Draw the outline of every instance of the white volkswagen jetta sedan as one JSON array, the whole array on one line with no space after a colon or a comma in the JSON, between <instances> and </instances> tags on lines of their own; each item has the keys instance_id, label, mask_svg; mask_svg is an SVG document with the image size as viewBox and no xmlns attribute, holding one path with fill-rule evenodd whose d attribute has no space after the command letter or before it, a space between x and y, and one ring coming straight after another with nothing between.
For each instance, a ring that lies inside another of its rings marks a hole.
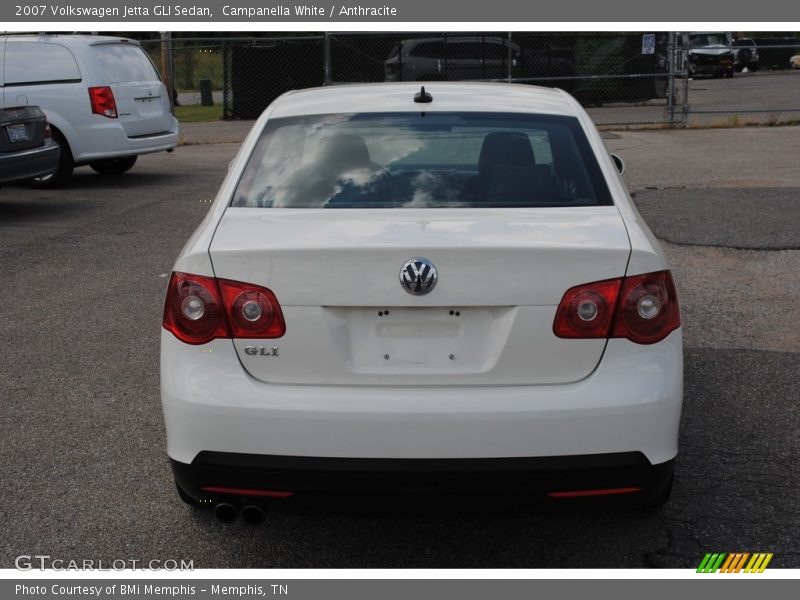
<instances>
[{"instance_id":1,"label":"white volkswagen jetta sedan","mask_svg":"<svg viewBox=\"0 0 800 600\"><path fill-rule=\"evenodd\" d=\"M615 165L587 114L571 96L559 90L517 85L469 83L398 84L331 87L286 93L268 106L239 151L208 215L181 252L169 281L161 337L161 385L169 454L180 495L186 502L216 506L218 518L261 518L260 501L311 491L386 492L508 490L560 497L631 494L646 502L663 502L671 486L682 400L682 347L679 309L672 279L660 247L637 212Z\"/></svg>"}]
</instances>

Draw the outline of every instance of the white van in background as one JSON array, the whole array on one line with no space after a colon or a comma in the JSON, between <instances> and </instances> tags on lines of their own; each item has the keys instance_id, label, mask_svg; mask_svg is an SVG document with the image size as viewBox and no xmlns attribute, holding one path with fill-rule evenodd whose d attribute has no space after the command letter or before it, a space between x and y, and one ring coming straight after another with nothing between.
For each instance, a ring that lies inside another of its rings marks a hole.
<instances>
[{"instance_id":1,"label":"white van in background","mask_svg":"<svg viewBox=\"0 0 800 600\"><path fill-rule=\"evenodd\" d=\"M0 105L39 105L45 113L53 131L53 138L62 147L58 171L52 175L34 180L35 185L54 186L69 178L75 166L88 165L101 174L122 174L133 167L139 154L173 150L178 142L179 125L172 113L169 96L154 65L137 41L118 37L83 35L42 35L0 36L0 81L2 93Z\"/></svg>"}]
</instances>

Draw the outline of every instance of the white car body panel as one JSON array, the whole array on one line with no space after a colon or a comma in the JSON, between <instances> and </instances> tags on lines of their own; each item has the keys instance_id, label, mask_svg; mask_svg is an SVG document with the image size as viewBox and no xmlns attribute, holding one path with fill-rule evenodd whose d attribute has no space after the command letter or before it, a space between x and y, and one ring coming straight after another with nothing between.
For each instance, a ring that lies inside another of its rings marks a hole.
<instances>
[{"instance_id":1,"label":"white car body panel","mask_svg":"<svg viewBox=\"0 0 800 600\"><path fill-rule=\"evenodd\" d=\"M586 380L567 385L541 386L459 386L406 389L391 387L278 385L259 382L243 373L231 340L216 340L202 347L188 346L162 330L161 386L170 458L189 464L200 450L272 455L389 458L476 458L587 455L639 450L655 465L673 458L677 452L677 435L682 399L682 372L681 331L677 330L657 345L639 346L626 340L611 339L600 367Z\"/></svg>"},{"instance_id":2,"label":"white car body panel","mask_svg":"<svg viewBox=\"0 0 800 600\"><path fill-rule=\"evenodd\" d=\"M652 346L623 340L559 340L551 333L555 308L566 289L576 284L667 269L667 264L656 240L642 220L596 129L580 105L565 92L522 85L430 82L424 86L436 99L424 111L479 111L572 115L582 124L614 200L614 206L555 209L260 209L228 208L239 178L268 119L309 114L414 111L420 107L409 102L420 84L379 84L338 87L289 93L276 100L257 121L233 162L210 211L177 258L174 270L265 285L276 293L287 321L287 333L278 340L218 340L191 347L162 330L161 378L169 457L187 465L202 451L310 457L397 458L462 458L556 456L642 452L653 465L675 458L682 401L682 345L680 328ZM437 356L415 366L410 359L415 344L394 346L404 360L383 362L371 323L377 309L452 308L475 311L475 322L496 321L490 333L461 332L484 344L458 366L442 355L446 346L431 342ZM440 287L428 296L410 297L400 286L396 276L405 259L426 255L442 270ZM353 304L353 292L332 272L333 266L357 259L365 274L361 303ZM251 344L281 347L278 361L257 357L249 361L242 347ZM466 276L474 264L487 283L468 288ZM515 336L514 325L524 324L523 335ZM537 348L536 341L547 333L547 342ZM577 254L584 243L593 253ZM526 234L508 235L514 226Z\"/></svg>"}]
</instances>

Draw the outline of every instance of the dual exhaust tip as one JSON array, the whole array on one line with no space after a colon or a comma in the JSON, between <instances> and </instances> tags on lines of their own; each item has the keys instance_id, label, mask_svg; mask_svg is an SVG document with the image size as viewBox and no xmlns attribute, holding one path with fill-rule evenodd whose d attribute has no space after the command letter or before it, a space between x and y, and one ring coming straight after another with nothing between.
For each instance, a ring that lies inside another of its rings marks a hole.
<instances>
[{"instance_id":1,"label":"dual exhaust tip","mask_svg":"<svg viewBox=\"0 0 800 600\"><path fill-rule=\"evenodd\" d=\"M225 502L220 502L214 508L214 515L219 522L229 524L235 522L240 514L243 521L251 525L258 525L264 522L266 515L264 508L256 504L246 504L240 509L233 504Z\"/></svg>"}]
</instances>

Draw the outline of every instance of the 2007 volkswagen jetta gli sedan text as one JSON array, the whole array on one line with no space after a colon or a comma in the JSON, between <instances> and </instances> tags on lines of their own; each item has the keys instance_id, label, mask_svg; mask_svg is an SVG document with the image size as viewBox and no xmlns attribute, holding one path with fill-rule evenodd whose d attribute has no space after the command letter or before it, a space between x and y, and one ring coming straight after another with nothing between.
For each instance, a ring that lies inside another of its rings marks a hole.
<instances>
[{"instance_id":1,"label":"2007 volkswagen jetta gli sedan text","mask_svg":"<svg viewBox=\"0 0 800 600\"><path fill-rule=\"evenodd\" d=\"M161 337L161 385L169 454L180 495L186 502L215 505L220 519L233 520L240 506L246 519L259 518L258 502L310 491L386 492L506 490L562 497L627 494L649 504L665 501L671 487L682 399L682 346L679 310L672 278L659 246L635 209L617 168L585 111L566 92L523 85L463 83L397 84L330 87L286 93L267 108L240 149L209 213L180 254L168 285Z\"/></svg>"}]
</instances>

